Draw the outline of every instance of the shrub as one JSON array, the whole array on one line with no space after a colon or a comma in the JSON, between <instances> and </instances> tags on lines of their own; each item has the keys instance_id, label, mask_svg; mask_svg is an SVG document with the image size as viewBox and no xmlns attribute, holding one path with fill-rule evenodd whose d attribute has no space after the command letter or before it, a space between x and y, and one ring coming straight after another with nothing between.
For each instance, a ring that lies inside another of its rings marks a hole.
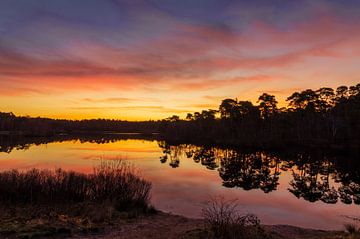
<instances>
[{"instance_id":1,"label":"shrub","mask_svg":"<svg viewBox=\"0 0 360 239\"><path fill-rule=\"evenodd\" d=\"M206 204L202 211L204 219L206 229L208 233L208 238L230 239L234 238L245 239L267 238L267 236L263 230L260 225L260 221L255 215L251 214L240 214L238 208L236 201L227 201L222 198L211 198Z\"/></svg>"},{"instance_id":2,"label":"shrub","mask_svg":"<svg viewBox=\"0 0 360 239\"><path fill-rule=\"evenodd\" d=\"M20 204L51 204L58 203L62 204L84 202L92 202L101 203L107 201L114 203L118 209L128 209L131 207L136 207L147 208L149 204L151 184L140 177L138 173L132 165L120 160L118 161L103 161L99 166L95 167L93 173L87 174L71 171L65 171L61 169L51 170L46 170L33 169L26 171L21 171L15 170L0 172L0 202L4 204L9 204L13 205Z\"/></svg>"},{"instance_id":3,"label":"shrub","mask_svg":"<svg viewBox=\"0 0 360 239\"><path fill-rule=\"evenodd\" d=\"M360 225L359 227L360 218L352 217L347 217L347 218L352 220L354 222L352 223L348 223L344 225L345 229L348 234L348 238L351 239L360 239Z\"/></svg>"}]
</instances>

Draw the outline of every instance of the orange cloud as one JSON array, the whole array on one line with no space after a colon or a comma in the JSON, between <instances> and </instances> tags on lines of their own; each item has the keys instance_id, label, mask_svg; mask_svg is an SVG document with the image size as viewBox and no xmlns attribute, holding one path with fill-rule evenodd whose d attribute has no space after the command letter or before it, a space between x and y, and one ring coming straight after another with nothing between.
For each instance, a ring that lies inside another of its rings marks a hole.
<instances>
[{"instance_id":1,"label":"orange cloud","mask_svg":"<svg viewBox=\"0 0 360 239\"><path fill-rule=\"evenodd\" d=\"M55 88L62 85L50 82L55 80L48 78L70 78L71 84L77 83L72 80L76 77L80 86L91 85L100 81L104 84L117 85L135 84L140 81L150 83L155 83L159 81L179 80L197 77L209 77L212 73L240 69L250 69L280 67L301 62L304 57L346 57L343 53L338 51L337 46L343 46L348 39L347 34L353 32L350 38L359 37L356 30L357 26L351 25L342 25L332 18L321 18L318 22L301 24L290 31L281 31L272 26L256 22L250 30L239 34L225 26L200 26L182 25L178 27L181 34L166 35L157 40L151 41L142 46L133 45L126 49L117 48L104 45L85 44L81 46L74 58L70 58L72 53L68 53L70 57L59 60L52 60L40 59L28 56L6 49L0 49L0 73L4 75L15 76L23 78L47 78L46 83L53 84ZM252 55L241 53L245 51L256 51L260 49L266 50L265 54ZM360 48L358 43L352 42L351 48L356 49ZM38 79L39 84L45 83ZM84 59L86 55L90 59Z\"/></svg>"},{"instance_id":2,"label":"orange cloud","mask_svg":"<svg viewBox=\"0 0 360 239\"><path fill-rule=\"evenodd\" d=\"M175 83L172 85L172 89L175 90L183 90L192 91L205 90L217 88L227 86L227 87L236 85L237 84L249 81L256 82L269 81L274 79L273 77L264 75L256 75L254 76L240 77L236 77L228 79L210 80L205 79L199 80L195 82L183 82Z\"/></svg>"},{"instance_id":3,"label":"orange cloud","mask_svg":"<svg viewBox=\"0 0 360 239\"><path fill-rule=\"evenodd\" d=\"M135 41L124 46L92 41L84 42L75 40L65 47L53 50L62 53L51 58L19 53L16 49L3 47L0 41L0 73L2 86L0 90L2 97L24 97L29 95L49 99L50 95L81 94L77 99L82 99L74 105L68 105L64 108L78 111L99 109L100 105L109 110L130 110L128 103L132 109L172 113L183 112L174 102L191 97L196 101L193 105L212 105L208 102L200 103L203 95L222 95L235 98L241 89L254 90L253 95L262 88L271 90L301 88L300 77L318 74L324 76L319 68L328 66L332 83L339 80L341 69L329 67L336 63L343 64L346 60L348 69L347 82L353 82L357 80L352 74L355 70L360 52L360 34L356 23L344 23L332 16L326 16L315 20L293 25L291 29L283 29L261 22L253 22L250 26L239 31L225 25L201 25L179 24L174 31L164 31L161 35L142 42ZM136 105L143 100L149 105L156 106L170 95L178 97L172 102L168 102L164 108L142 108ZM88 95L108 91L119 92L120 98L114 94L106 98L98 98ZM313 86L307 86L317 88L318 82L312 82ZM207 98L211 103L216 99ZM117 104L122 104L119 108Z\"/></svg>"}]
</instances>

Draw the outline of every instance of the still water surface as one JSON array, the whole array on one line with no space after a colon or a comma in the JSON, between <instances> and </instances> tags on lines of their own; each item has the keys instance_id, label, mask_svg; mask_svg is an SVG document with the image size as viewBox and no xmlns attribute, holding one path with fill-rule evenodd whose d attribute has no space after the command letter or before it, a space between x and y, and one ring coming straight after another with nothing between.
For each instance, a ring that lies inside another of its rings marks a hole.
<instances>
[{"instance_id":1,"label":"still water surface","mask_svg":"<svg viewBox=\"0 0 360 239\"><path fill-rule=\"evenodd\" d=\"M141 170L141 174L148 180L152 182L152 204L157 208L164 211L191 217L200 217L202 204L212 196L222 196L226 199L236 199L244 212L256 213L265 224L287 224L305 227L324 229L340 229L347 220L344 216L351 216L360 215L360 206L357 201L356 195L359 185L353 182L348 173L339 173L332 163L327 161L309 165L306 161L298 163L293 160L284 161L278 156L261 152L251 153L243 153L213 148L203 148L189 145L169 146L163 142L133 139L128 140L117 140L100 144L93 142L82 142L74 140L36 145L23 149L14 149L9 152L0 152L0 170L14 169L45 168L62 168L85 172L91 172L93 167L97 165L101 159L117 159L121 158L132 162ZM295 157L304 157L302 154ZM351 189L353 194L348 194Z\"/></svg>"}]
</instances>

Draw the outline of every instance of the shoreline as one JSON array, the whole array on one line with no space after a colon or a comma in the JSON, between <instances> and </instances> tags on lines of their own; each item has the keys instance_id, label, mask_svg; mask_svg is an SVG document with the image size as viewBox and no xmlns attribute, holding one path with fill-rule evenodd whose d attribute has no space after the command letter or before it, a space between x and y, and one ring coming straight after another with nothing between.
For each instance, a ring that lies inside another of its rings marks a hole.
<instances>
[{"instance_id":1,"label":"shoreline","mask_svg":"<svg viewBox=\"0 0 360 239\"><path fill-rule=\"evenodd\" d=\"M72 205L52 206L48 207L39 205L38 206L14 207L1 207L0 228L0 238L53 238L98 239L102 238L107 239L117 238L122 239L140 239L145 238L176 239L180 238L187 239L203 239L208 238L203 219L188 218L183 216L155 210L147 213L132 211L115 211L110 205L102 204L93 204L89 205ZM286 225L268 225L260 224L261 227L271 239L283 239L287 238L298 239L345 239L349 238L345 232L333 230L322 230ZM73 212L79 209L79 213Z\"/></svg>"},{"instance_id":2,"label":"shoreline","mask_svg":"<svg viewBox=\"0 0 360 239\"><path fill-rule=\"evenodd\" d=\"M75 238L82 239L89 238L98 239L103 238L107 239L114 238L124 239L131 238L158 238L163 239L167 238L174 239L181 238L186 239L205 238L201 236L204 227L204 223L203 219L193 219L182 216L159 211L157 214L141 216L133 221L132 222L112 227L106 228L103 234L95 235L75 235ZM298 227L287 225L260 225L272 238L277 239L289 238L296 239L311 239L316 238L325 239L346 238L346 234L340 231L322 230Z\"/></svg>"},{"instance_id":3,"label":"shoreline","mask_svg":"<svg viewBox=\"0 0 360 239\"><path fill-rule=\"evenodd\" d=\"M239 140L220 141L204 139L206 140L175 138L169 138L165 135L158 132L131 132L109 131L78 131L62 133L61 132L48 135L37 135L27 134L24 132L4 131L0 131L0 137L7 137L12 138L14 142L19 141L19 144L24 144L43 143L43 144L55 141L63 141L84 138L107 140L136 139L164 141L171 145L190 144L200 146L226 148L241 148L247 150L287 151L308 150L312 151L321 150L325 150L331 153L336 154L354 155L356 156L360 154L358 141L344 144L331 142L327 142L316 140L288 141L288 140L276 142L272 141L246 142Z\"/></svg>"}]
</instances>

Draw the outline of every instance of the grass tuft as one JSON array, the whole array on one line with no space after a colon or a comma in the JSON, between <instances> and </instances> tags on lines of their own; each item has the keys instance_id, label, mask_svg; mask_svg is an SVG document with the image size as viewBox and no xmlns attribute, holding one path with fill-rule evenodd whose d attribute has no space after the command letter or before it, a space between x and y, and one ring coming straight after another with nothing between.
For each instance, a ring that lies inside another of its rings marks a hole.
<instances>
[{"instance_id":1,"label":"grass tuft","mask_svg":"<svg viewBox=\"0 0 360 239\"><path fill-rule=\"evenodd\" d=\"M227 201L222 198L211 198L206 204L202 211L204 219L206 231L208 232L207 238L230 239L236 238L245 239L268 238L268 237L260 225L260 221L255 215L251 214L240 214L238 208L238 204L234 201Z\"/></svg>"},{"instance_id":2,"label":"grass tuft","mask_svg":"<svg viewBox=\"0 0 360 239\"><path fill-rule=\"evenodd\" d=\"M360 239L360 228L359 223L360 219L359 218L349 217L347 218L351 219L354 223L348 223L344 225L345 230L347 234L348 234L346 238L349 239Z\"/></svg>"}]
</instances>

